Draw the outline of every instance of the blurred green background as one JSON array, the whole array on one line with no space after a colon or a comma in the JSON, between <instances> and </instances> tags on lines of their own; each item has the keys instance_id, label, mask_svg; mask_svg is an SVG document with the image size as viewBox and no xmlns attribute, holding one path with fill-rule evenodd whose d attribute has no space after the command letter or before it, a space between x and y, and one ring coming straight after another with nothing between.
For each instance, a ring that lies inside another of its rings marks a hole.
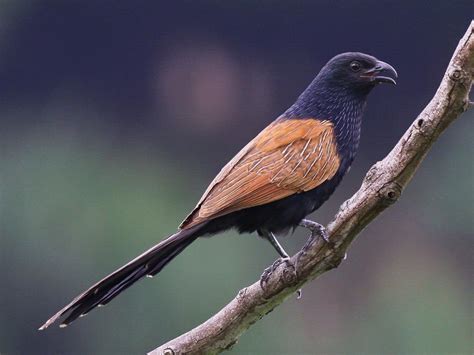
<instances>
[{"instance_id":1,"label":"blurred green background","mask_svg":"<svg viewBox=\"0 0 474 355\"><path fill-rule=\"evenodd\" d=\"M255 281L276 256L269 244L253 235L228 234L197 241L154 279L140 282L108 305L65 329L36 330L48 317L84 289L174 231L223 164L266 125L288 107L330 57L346 50L366 51L396 66L400 77L397 87L379 87L371 96L363 128L361 148L353 168L331 200L311 217L323 223L329 222L342 202L355 192L370 165L385 156L434 93L454 49L472 17L473 7L470 1L343 1L65 1L1 0L0 5L0 217L0 354L141 354L203 322L238 293L239 289ZM399 202L368 226L351 248L347 259L340 267L305 287L302 299L293 298L263 319L242 337L231 354L471 354L473 349L472 324L473 169L474 137L471 112L464 115L438 141ZM307 236L301 231L281 241L293 254L304 244Z\"/></svg>"}]
</instances>

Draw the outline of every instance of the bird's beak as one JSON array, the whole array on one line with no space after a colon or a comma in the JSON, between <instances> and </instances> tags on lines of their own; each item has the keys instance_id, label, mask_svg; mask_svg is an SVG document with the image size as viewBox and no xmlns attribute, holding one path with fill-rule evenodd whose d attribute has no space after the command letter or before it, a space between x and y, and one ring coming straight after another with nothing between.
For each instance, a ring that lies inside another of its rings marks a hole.
<instances>
[{"instance_id":1,"label":"bird's beak","mask_svg":"<svg viewBox=\"0 0 474 355\"><path fill-rule=\"evenodd\" d=\"M378 60L375 67L365 72L365 77L369 77L373 81L377 83L387 83L396 85L395 79L397 79L398 75L395 69L389 64L385 62Z\"/></svg>"}]
</instances>

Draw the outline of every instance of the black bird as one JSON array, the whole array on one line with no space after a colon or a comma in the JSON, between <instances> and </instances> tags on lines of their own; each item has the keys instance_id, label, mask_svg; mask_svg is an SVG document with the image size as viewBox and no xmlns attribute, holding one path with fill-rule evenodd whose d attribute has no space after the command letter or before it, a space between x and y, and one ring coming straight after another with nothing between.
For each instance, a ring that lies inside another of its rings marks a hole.
<instances>
[{"instance_id":1,"label":"black bird","mask_svg":"<svg viewBox=\"0 0 474 355\"><path fill-rule=\"evenodd\" d=\"M292 106L262 131L235 156L220 172L209 186L195 208L182 223L177 232L103 279L81 294L47 321L40 329L44 329L61 317L67 315L60 326L63 327L98 306L103 306L142 277L155 275L176 256L199 237L212 235L234 227L240 233L257 231L258 235L269 240L281 257L288 258L287 254L274 237L298 226L302 226L317 231L327 240L323 227L304 218L323 204L334 191L353 161L359 144L362 117L369 92L380 83L394 83L398 75L392 66L369 55L355 52L339 54L330 60Z\"/></svg>"}]
</instances>

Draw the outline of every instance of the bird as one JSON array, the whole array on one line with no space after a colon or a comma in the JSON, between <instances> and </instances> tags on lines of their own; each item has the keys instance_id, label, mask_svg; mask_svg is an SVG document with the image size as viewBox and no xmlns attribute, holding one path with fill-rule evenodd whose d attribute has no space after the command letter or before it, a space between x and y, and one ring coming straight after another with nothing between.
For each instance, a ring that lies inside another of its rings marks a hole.
<instances>
[{"instance_id":1,"label":"bird","mask_svg":"<svg viewBox=\"0 0 474 355\"><path fill-rule=\"evenodd\" d=\"M181 224L176 232L101 280L79 295L45 322L39 329L43 330L61 318L60 327L64 327L93 309L107 304L123 291L145 276L152 277L158 273L174 258L198 238L217 234L230 229L235 229L240 233L254 233L270 242L282 259L289 259L288 255L276 238L300 226L317 233L328 242L328 236L323 226L306 218L326 201L338 186L354 160L360 141L362 117L365 111L368 96L374 87L382 83L396 84L397 72L391 65L370 55L358 52L346 52L335 56L327 62L309 85L289 108L259 133L226 164L210 184L195 207Z\"/></svg>"}]
</instances>

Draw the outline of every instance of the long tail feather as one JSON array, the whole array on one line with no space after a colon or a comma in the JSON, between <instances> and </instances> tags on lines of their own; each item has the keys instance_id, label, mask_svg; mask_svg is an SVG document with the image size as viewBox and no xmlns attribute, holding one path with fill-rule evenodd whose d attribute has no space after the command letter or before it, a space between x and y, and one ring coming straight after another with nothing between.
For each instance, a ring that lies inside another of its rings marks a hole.
<instances>
[{"instance_id":1,"label":"long tail feather","mask_svg":"<svg viewBox=\"0 0 474 355\"><path fill-rule=\"evenodd\" d=\"M45 329L61 317L66 316L59 327L65 327L76 319L85 315L94 308L102 306L108 303L119 294L144 276L154 276L176 256L194 241L198 237L197 232L200 228L196 227L180 231L164 240L100 281L78 296L71 302L55 314L40 327L39 330Z\"/></svg>"}]
</instances>

